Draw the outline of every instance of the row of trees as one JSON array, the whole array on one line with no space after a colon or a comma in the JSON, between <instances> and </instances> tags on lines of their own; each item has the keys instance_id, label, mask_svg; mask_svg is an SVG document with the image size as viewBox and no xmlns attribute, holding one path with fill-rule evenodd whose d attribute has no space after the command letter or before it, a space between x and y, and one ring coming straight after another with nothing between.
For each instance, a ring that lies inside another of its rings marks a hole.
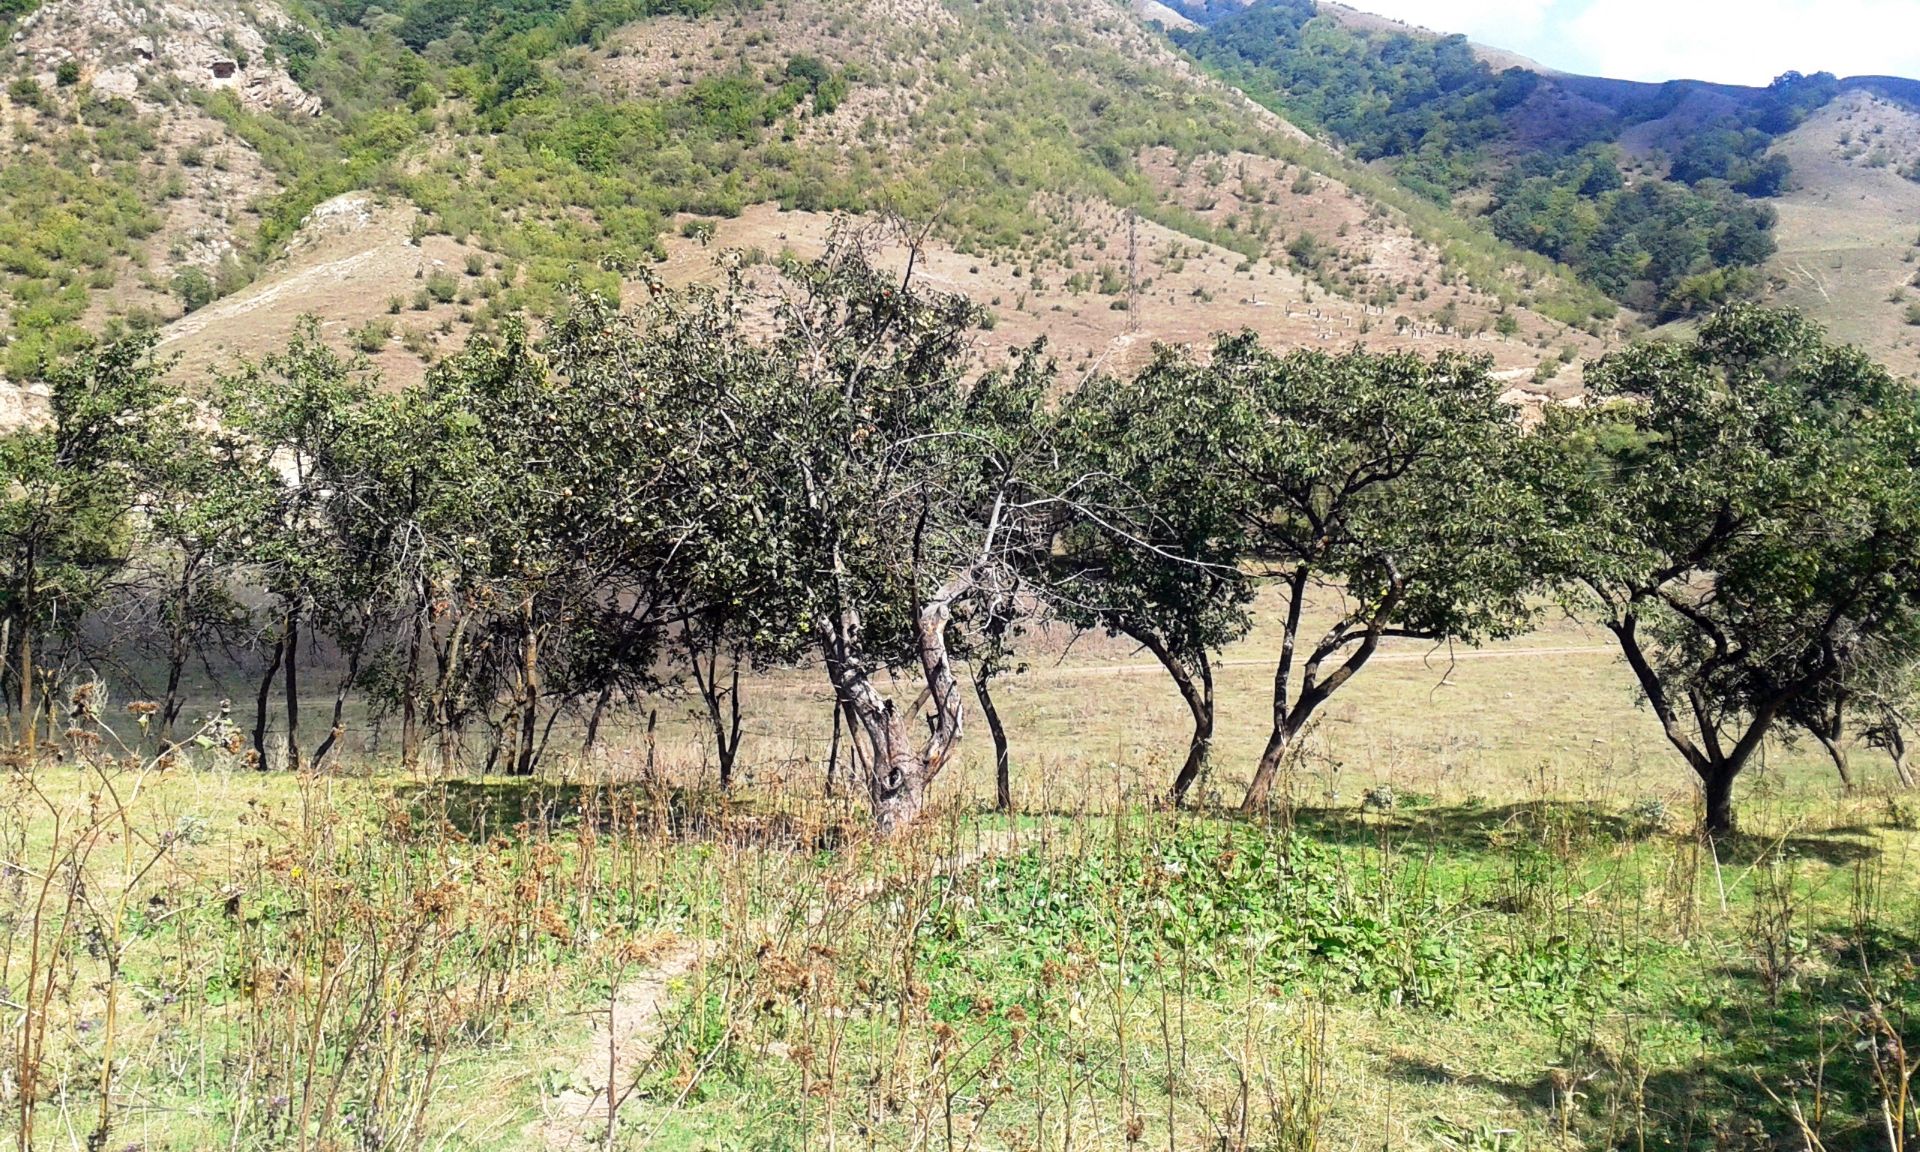
<instances>
[{"instance_id":1,"label":"row of trees","mask_svg":"<svg viewBox=\"0 0 1920 1152\"><path fill-rule=\"evenodd\" d=\"M1205 769L1216 724L1213 661L1249 629L1256 588L1275 585L1285 603L1267 740L1243 806L1261 808L1303 729L1389 639L1474 642L1520 633L1554 599L1609 629L1672 745L1700 778L1712 831L1733 827L1732 784L1770 732L1810 732L1838 751L1852 728L1897 751L1920 643L1920 405L1907 387L1793 315L1740 308L1715 318L1693 343L1649 343L1593 365L1590 401L1525 428L1484 361L1451 354L1272 352L1247 333L1222 337L1206 356L1164 347L1138 373L1097 376L1064 391L1040 346L982 365L970 347L978 309L876 268L851 234L816 262L788 264L777 297L743 285L658 293L634 313L585 295L535 338L517 326L442 363L419 389L392 392L305 327L285 352L217 382L206 405L173 392L145 342L126 342L71 365L55 379L52 423L0 440L0 581L10 697L27 752L58 703L42 655L69 681L137 661L120 637L151 637L143 658L161 668L153 737L178 740L194 663L240 648L259 651L251 737L259 762L316 768L335 754L351 700L399 721L402 762L535 773L562 718L591 745L608 715L671 688L692 692L709 716L723 784L739 756L741 670L806 662L825 672L882 831L911 822L960 740L972 693L995 741L1005 804L1010 753L992 696L1023 620L1039 614L1133 640L1161 662L1193 716L1190 748L1169 793L1184 801ZM303 670L331 676L331 716L303 727Z\"/></svg>"}]
</instances>

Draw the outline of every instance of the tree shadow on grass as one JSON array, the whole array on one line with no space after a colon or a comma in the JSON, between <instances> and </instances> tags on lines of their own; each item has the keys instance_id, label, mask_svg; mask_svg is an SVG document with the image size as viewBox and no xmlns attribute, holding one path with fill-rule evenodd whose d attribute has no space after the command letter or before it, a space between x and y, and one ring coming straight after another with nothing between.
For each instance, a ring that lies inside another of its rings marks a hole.
<instances>
[{"instance_id":1,"label":"tree shadow on grass","mask_svg":"<svg viewBox=\"0 0 1920 1152\"><path fill-rule=\"evenodd\" d=\"M394 793L412 819L445 823L469 839L482 840L500 835L516 839L587 827L602 831L665 837L676 840L786 847L810 851L835 850L851 839L854 831L842 822L739 803L712 789L637 783L608 785L539 779L495 779L479 780L456 779L396 786Z\"/></svg>"},{"instance_id":2,"label":"tree shadow on grass","mask_svg":"<svg viewBox=\"0 0 1920 1152\"><path fill-rule=\"evenodd\" d=\"M1844 866L1878 857L1883 850L1874 839L1870 829L1855 827L1830 829L1818 832L1795 833L1780 837L1757 835L1738 835L1720 838L1714 846L1722 865L1749 866L1774 857L1811 859L1833 866Z\"/></svg>"},{"instance_id":3,"label":"tree shadow on grass","mask_svg":"<svg viewBox=\"0 0 1920 1152\"><path fill-rule=\"evenodd\" d=\"M1552 1107L1554 1090L1551 1078L1544 1074L1531 1080L1503 1079L1476 1072L1461 1072L1421 1055L1411 1055L1403 1052L1389 1056L1387 1064L1388 1075L1406 1084L1465 1087L1488 1091L1503 1097L1519 1108L1543 1113Z\"/></svg>"},{"instance_id":4,"label":"tree shadow on grass","mask_svg":"<svg viewBox=\"0 0 1920 1152\"><path fill-rule=\"evenodd\" d=\"M1789 985L1770 991L1756 967L1722 967L1713 981L1656 1010L1666 1024L1685 1024L1701 1036L1696 1056L1661 1067L1635 1066L1636 1043L1612 1035L1565 1059L1565 1067L1534 1078L1503 1078L1456 1070L1425 1054L1394 1053L1387 1073L1404 1083L1461 1086L1489 1090L1553 1128L1566 1084L1576 1092L1572 1134L1580 1147L1721 1152L1819 1148L1829 1152L1885 1152L1889 1145L1874 1057L1887 1061L1892 1054L1883 1033L1874 1042L1868 1006L1876 1002L1908 1047L1908 1060L1920 1054L1920 929L1882 926L1831 948ZM1920 1124L1909 1109L1908 1148L1916 1147ZM1810 1142L1794 1118L1795 1107L1817 1138Z\"/></svg>"},{"instance_id":5,"label":"tree shadow on grass","mask_svg":"<svg viewBox=\"0 0 1920 1152\"><path fill-rule=\"evenodd\" d=\"M1349 807L1301 808L1290 813L1295 829L1322 842L1349 847L1377 846L1385 840L1396 845L1417 844L1473 853L1501 850L1516 843L1563 840L1575 847L1601 843L1621 843L1671 835L1684 835L1597 805L1567 801L1533 801L1502 805L1455 805L1402 809L1389 812L1366 812ZM1717 844L1721 865L1745 867L1777 853L1842 866L1874 858L1882 852L1869 827L1855 826L1784 836L1723 836Z\"/></svg>"},{"instance_id":6,"label":"tree shadow on grass","mask_svg":"<svg viewBox=\"0 0 1920 1152\"><path fill-rule=\"evenodd\" d=\"M1890 1056L1883 1037L1874 1040L1867 1008L1878 1001L1909 1046L1920 1045L1920 981L1914 974L1920 959L1920 938L1906 930L1878 930L1876 940L1847 946L1851 958L1832 956L1833 968L1818 975L1805 975L1773 996L1755 969L1728 971L1725 995L1703 997L1686 1007L1688 1016L1707 1038L1703 1055L1685 1065L1658 1070L1645 1078L1645 1129L1617 1142L1667 1149L1820 1148L1833 1152L1888 1148L1887 1130L1874 1063ZM1796 1111L1814 1132L1811 1142L1795 1118ZM1916 1146L1912 1121L1906 1147Z\"/></svg>"},{"instance_id":7,"label":"tree shadow on grass","mask_svg":"<svg viewBox=\"0 0 1920 1152\"><path fill-rule=\"evenodd\" d=\"M1384 838L1396 844L1415 843L1470 852L1496 850L1521 841L1537 841L1546 835L1564 835L1576 843L1629 840L1653 834L1653 830L1629 818L1594 805L1561 801L1537 801L1500 805L1455 805L1397 809L1389 812L1369 812L1346 807L1296 809L1292 814L1294 828L1321 841L1349 846L1378 845Z\"/></svg>"}]
</instances>

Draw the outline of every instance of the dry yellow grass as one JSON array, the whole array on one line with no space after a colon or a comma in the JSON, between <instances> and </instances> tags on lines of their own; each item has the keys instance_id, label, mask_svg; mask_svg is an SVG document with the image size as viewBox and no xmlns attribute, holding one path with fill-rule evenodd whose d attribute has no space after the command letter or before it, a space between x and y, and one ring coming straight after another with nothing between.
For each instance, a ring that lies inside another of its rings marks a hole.
<instances>
[{"instance_id":1,"label":"dry yellow grass","mask_svg":"<svg viewBox=\"0 0 1920 1152\"><path fill-rule=\"evenodd\" d=\"M1535 632L1478 648L1393 641L1322 710L1295 764L1290 785L1299 804L1355 805L1378 784L1447 801L1475 799L1495 803L1553 797L1620 807L1658 798L1678 812L1690 811L1696 791L1690 773L1665 742L1609 635L1549 611ZM995 681L995 698L1009 729L1016 803L1032 810L1069 811L1150 798L1165 790L1185 753L1191 722L1173 686L1151 657L1123 640L1041 630L1024 637L1021 671ZM820 785L832 730L831 695L819 670L801 667L749 678L743 687L748 787ZM1268 597L1258 605L1265 625L1226 650L1216 667L1218 720L1209 789L1220 802L1236 803L1266 738L1276 647L1276 604ZM1767 796L1788 788L1802 800L1842 802L1837 778L1816 746L1777 739L1741 785L1742 795ZM992 805L992 742L974 708L960 758L936 786L940 802L972 808ZM658 700L657 761L698 777L709 760L704 715L689 702ZM625 717L599 766L637 771L646 754L638 720ZM1872 789L1892 782L1884 757L1863 748L1855 759Z\"/></svg>"}]
</instances>

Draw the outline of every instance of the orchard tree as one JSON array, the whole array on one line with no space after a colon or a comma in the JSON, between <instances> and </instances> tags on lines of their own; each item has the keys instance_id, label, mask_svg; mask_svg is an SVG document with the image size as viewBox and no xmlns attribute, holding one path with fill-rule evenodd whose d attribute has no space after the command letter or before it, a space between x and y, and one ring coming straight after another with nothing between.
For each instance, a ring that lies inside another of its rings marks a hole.
<instances>
[{"instance_id":1,"label":"orchard tree","mask_svg":"<svg viewBox=\"0 0 1920 1152\"><path fill-rule=\"evenodd\" d=\"M1551 558L1576 600L1614 635L1665 737L1700 779L1710 835L1734 830L1733 784L1777 725L1843 684L1847 670L1910 622L1920 593L1920 419L1913 393L1859 351L1829 346L1819 328L1795 314L1739 306L1710 319L1692 342L1652 342L1600 360L1589 371L1590 407L1552 410L1541 433L1529 439L1531 463L1554 522Z\"/></svg>"},{"instance_id":2,"label":"orchard tree","mask_svg":"<svg viewBox=\"0 0 1920 1152\"><path fill-rule=\"evenodd\" d=\"M1537 579L1526 538L1537 520L1529 492L1509 471L1519 431L1517 411L1501 402L1489 359L1446 353L1431 359L1408 353L1300 351L1278 356L1246 332L1219 340L1206 367L1184 367L1205 376L1211 422L1218 426L1218 468L1239 516L1253 570L1284 588L1285 607L1272 690L1269 735L1241 807L1247 813L1263 807L1288 750L1321 706L1361 671L1387 638L1473 643L1517 633L1530 619L1524 596Z\"/></svg>"},{"instance_id":3,"label":"orchard tree","mask_svg":"<svg viewBox=\"0 0 1920 1152\"><path fill-rule=\"evenodd\" d=\"M196 657L206 660L214 649L240 644L251 621L233 576L244 565L250 530L259 522L264 505L277 498L280 482L260 446L195 409L180 421L170 450L153 461L140 498L141 565L146 571L141 594L157 629L159 654L166 671L154 733L163 748L171 745L186 699L182 682L188 665Z\"/></svg>"},{"instance_id":4,"label":"orchard tree","mask_svg":"<svg viewBox=\"0 0 1920 1152\"><path fill-rule=\"evenodd\" d=\"M680 548L703 523L690 512L685 458L700 447L685 432L682 382L659 370L640 323L608 301L583 294L558 316L539 346L515 324L497 341L478 341L431 373L415 419L414 451L438 454L418 518L423 584L433 589L436 666L430 708L448 758L454 753L454 733L477 714L497 733L489 760L503 758L510 773L535 772L557 719L594 700L593 725L608 699L649 689L676 602ZM499 697L507 701L506 713L496 719L489 710Z\"/></svg>"},{"instance_id":5,"label":"orchard tree","mask_svg":"<svg viewBox=\"0 0 1920 1152\"><path fill-rule=\"evenodd\" d=\"M1223 646L1247 634L1253 586L1241 567L1246 547L1243 486L1219 465L1227 451L1212 375L1183 352L1163 346L1145 369L1129 378L1100 376L1087 381L1068 399L1061 418L1063 448L1055 484L1075 509L1048 571L1046 597L1068 623L1128 638L1150 652L1167 672L1193 720L1186 756L1169 789L1170 800L1182 804L1207 768L1215 726L1214 657Z\"/></svg>"},{"instance_id":6,"label":"orchard tree","mask_svg":"<svg viewBox=\"0 0 1920 1152\"><path fill-rule=\"evenodd\" d=\"M955 606L1025 551L1032 522L1049 503L1030 491L1025 463L1036 442L1052 367L1034 349L991 371L979 371L968 341L982 314L965 298L929 293L871 264L863 237L842 232L820 259L783 267L787 291L772 311L773 336L762 345L757 369L744 364L713 416L734 440L729 459L748 482L748 502L734 511L768 527L766 549L741 565L748 586L791 609L780 614L818 650L865 767L869 797L879 832L890 835L919 816L931 785L958 748L966 710L948 641Z\"/></svg>"},{"instance_id":7,"label":"orchard tree","mask_svg":"<svg viewBox=\"0 0 1920 1152\"><path fill-rule=\"evenodd\" d=\"M345 358L324 344L317 320L303 318L287 348L222 380L222 419L250 440L278 476L269 497L254 504L255 519L246 532L248 574L269 597L269 620L261 635L272 648L256 693L253 746L258 768L269 763L266 739L275 681L283 686L285 767L298 771L304 758L300 742L301 652L309 624L318 624L343 640L351 664L335 695L342 701L374 624L375 605L386 559L385 526L368 494L386 460L381 435L384 418L375 375L364 361Z\"/></svg>"},{"instance_id":8,"label":"orchard tree","mask_svg":"<svg viewBox=\"0 0 1920 1152\"><path fill-rule=\"evenodd\" d=\"M1920 683L1920 611L1895 622L1859 648L1835 674L1787 706L1782 715L1793 727L1813 737L1833 764L1845 790L1852 791L1857 785L1852 769L1852 750L1857 741L1886 752L1902 787L1914 787L1913 771L1906 761L1905 729L1909 727L1917 688Z\"/></svg>"},{"instance_id":9,"label":"orchard tree","mask_svg":"<svg viewBox=\"0 0 1920 1152\"><path fill-rule=\"evenodd\" d=\"M1910 789L1920 786L1920 782L1908 760L1907 734L1915 728L1913 697L1911 691L1898 704L1890 703L1878 708L1862 733L1869 745L1886 753L1901 786Z\"/></svg>"},{"instance_id":10,"label":"orchard tree","mask_svg":"<svg viewBox=\"0 0 1920 1152\"><path fill-rule=\"evenodd\" d=\"M0 628L5 634L23 751L32 756L38 717L40 643L52 628L76 625L127 570L134 538L131 516L152 465L176 447L174 435L184 414L176 393L163 381L164 366L153 359L151 337L138 337L84 355L52 374L51 421L0 436Z\"/></svg>"},{"instance_id":11,"label":"orchard tree","mask_svg":"<svg viewBox=\"0 0 1920 1152\"><path fill-rule=\"evenodd\" d=\"M671 578L662 582L674 670L685 674L710 735L721 788L732 786L743 742L742 685L744 671L790 662L812 646L812 631L794 623L806 614L805 589L788 568L787 526L767 518L757 482L744 467L761 449L749 439L755 430L738 422L767 399L771 366L765 346L750 335L746 312L756 302L743 283L738 258L727 256L724 283L668 292L655 285L637 323L646 336L633 348L628 369L654 399L653 422L666 430L671 451L655 450L651 466L661 485L672 489L679 510L661 541L663 558L671 557Z\"/></svg>"}]
</instances>

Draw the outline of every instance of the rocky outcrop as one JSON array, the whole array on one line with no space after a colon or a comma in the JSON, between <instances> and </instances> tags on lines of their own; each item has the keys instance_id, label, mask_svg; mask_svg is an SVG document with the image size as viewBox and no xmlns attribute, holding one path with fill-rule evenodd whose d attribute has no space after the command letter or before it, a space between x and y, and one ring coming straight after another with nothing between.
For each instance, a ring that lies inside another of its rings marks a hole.
<instances>
[{"instance_id":1,"label":"rocky outcrop","mask_svg":"<svg viewBox=\"0 0 1920 1152\"><path fill-rule=\"evenodd\" d=\"M20 384L9 381L4 375L0 375L0 435L42 426L50 417L49 391L45 384Z\"/></svg>"},{"instance_id":2,"label":"rocky outcrop","mask_svg":"<svg viewBox=\"0 0 1920 1152\"><path fill-rule=\"evenodd\" d=\"M269 62L269 35L292 24L286 13L270 3L239 4L231 0L50 0L18 23L12 50L45 83L53 83L60 67L71 60L81 68L81 81L100 95L137 100L148 81L167 80L190 89L233 91L244 104L283 112L318 114L321 102L303 89L277 64Z\"/></svg>"}]
</instances>

